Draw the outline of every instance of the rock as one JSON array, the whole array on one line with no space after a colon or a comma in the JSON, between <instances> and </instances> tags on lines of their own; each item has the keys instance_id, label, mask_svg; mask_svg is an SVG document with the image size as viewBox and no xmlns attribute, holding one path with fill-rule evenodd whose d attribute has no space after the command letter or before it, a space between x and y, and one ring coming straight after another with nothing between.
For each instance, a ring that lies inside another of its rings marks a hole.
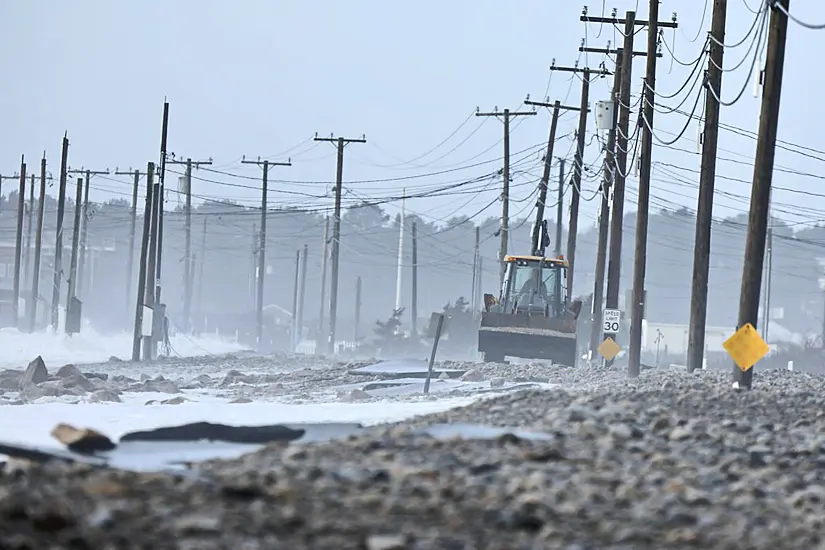
<instances>
[{"instance_id":1,"label":"rock","mask_svg":"<svg viewBox=\"0 0 825 550\"><path fill-rule=\"evenodd\" d=\"M242 384L255 384L258 380L254 377L250 376L236 370L229 370L220 382L220 386L225 387L235 384L241 383Z\"/></svg>"},{"instance_id":2,"label":"rock","mask_svg":"<svg viewBox=\"0 0 825 550\"><path fill-rule=\"evenodd\" d=\"M463 374L460 378L461 381L480 382L485 380L484 374L479 371L472 369L470 369Z\"/></svg>"},{"instance_id":3,"label":"rock","mask_svg":"<svg viewBox=\"0 0 825 550\"><path fill-rule=\"evenodd\" d=\"M402 535L369 535L366 540L366 550L403 550L407 549L406 537Z\"/></svg>"},{"instance_id":4,"label":"rock","mask_svg":"<svg viewBox=\"0 0 825 550\"><path fill-rule=\"evenodd\" d=\"M141 373L139 377L140 382L146 382L151 380L152 379L149 375L145 373Z\"/></svg>"},{"instance_id":5,"label":"rock","mask_svg":"<svg viewBox=\"0 0 825 550\"><path fill-rule=\"evenodd\" d=\"M84 376L81 372L75 365L71 364L67 364L59 368L55 376L58 378L68 378L74 376Z\"/></svg>"},{"instance_id":6,"label":"rock","mask_svg":"<svg viewBox=\"0 0 825 550\"><path fill-rule=\"evenodd\" d=\"M86 378L90 379L94 379L104 381L108 381L109 377L109 375L104 373L88 372L84 372L86 373L82 373Z\"/></svg>"},{"instance_id":7,"label":"rock","mask_svg":"<svg viewBox=\"0 0 825 550\"><path fill-rule=\"evenodd\" d=\"M253 401L254 400L244 397L238 397L240 398L236 398L229 402L231 404L243 404L252 403Z\"/></svg>"},{"instance_id":8,"label":"rock","mask_svg":"<svg viewBox=\"0 0 825 550\"><path fill-rule=\"evenodd\" d=\"M49 374L45 364L41 356L39 356L29 363L29 364L24 372L20 383L21 387L33 384L39 384L48 380Z\"/></svg>"},{"instance_id":9,"label":"rock","mask_svg":"<svg viewBox=\"0 0 825 550\"><path fill-rule=\"evenodd\" d=\"M190 401L189 400L181 396L177 396L177 397L172 398L161 401L161 404L168 405L177 405L182 404L188 401Z\"/></svg>"},{"instance_id":10,"label":"rock","mask_svg":"<svg viewBox=\"0 0 825 550\"><path fill-rule=\"evenodd\" d=\"M147 406L159 404L159 401L155 400L149 400L144 403L145 406Z\"/></svg>"},{"instance_id":11,"label":"rock","mask_svg":"<svg viewBox=\"0 0 825 550\"><path fill-rule=\"evenodd\" d=\"M115 403L121 403L122 401L116 392L109 390L99 390L92 393L89 397L89 402L94 403L104 403L108 402Z\"/></svg>"},{"instance_id":12,"label":"rock","mask_svg":"<svg viewBox=\"0 0 825 550\"><path fill-rule=\"evenodd\" d=\"M60 386L66 389L80 389L86 392L93 391L97 388L92 381L87 378L79 371L76 372L66 376L57 382Z\"/></svg>"},{"instance_id":13,"label":"rock","mask_svg":"<svg viewBox=\"0 0 825 550\"><path fill-rule=\"evenodd\" d=\"M124 391L133 392L149 392L175 394L180 393L180 390L176 384L169 380L164 379L162 380L146 380L141 383L128 386Z\"/></svg>"},{"instance_id":14,"label":"rock","mask_svg":"<svg viewBox=\"0 0 825 550\"><path fill-rule=\"evenodd\" d=\"M366 392L362 390L358 389L354 389L346 396L352 401L356 401L369 400L372 396Z\"/></svg>"},{"instance_id":15,"label":"rock","mask_svg":"<svg viewBox=\"0 0 825 550\"><path fill-rule=\"evenodd\" d=\"M505 378L498 377L490 380L490 387L493 388L501 388L505 386L506 382Z\"/></svg>"},{"instance_id":16,"label":"rock","mask_svg":"<svg viewBox=\"0 0 825 550\"><path fill-rule=\"evenodd\" d=\"M121 363L122 361L121 359L113 355L109 357L108 362L113 363Z\"/></svg>"},{"instance_id":17,"label":"rock","mask_svg":"<svg viewBox=\"0 0 825 550\"><path fill-rule=\"evenodd\" d=\"M0 372L0 390L15 391L20 389L23 376L23 371L13 370L7 370Z\"/></svg>"}]
</instances>

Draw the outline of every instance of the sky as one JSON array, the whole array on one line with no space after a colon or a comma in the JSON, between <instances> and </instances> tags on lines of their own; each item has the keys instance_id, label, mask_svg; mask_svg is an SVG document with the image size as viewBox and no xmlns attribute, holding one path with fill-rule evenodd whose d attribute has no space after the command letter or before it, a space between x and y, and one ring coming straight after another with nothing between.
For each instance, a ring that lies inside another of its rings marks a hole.
<instances>
[{"instance_id":1,"label":"sky","mask_svg":"<svg viewBox=\"0 0 825 550\"><path fill-rule=\"evenodd\" d=\"M405 208L429 221L444 221L455 215L497 216L500 178L485 177L501 168L503 126L498 118L473 116L476 110L531 109L522 104L526 96L579 105L581 80L550 69L550 64L613 68L613 61L598 54L579 54L579 46L614 47L623 39L615 26L581 23L582 3L557 0L468 1L403 3L368 0L353 2L216 1L28 0L0 4L4 30L0 35L0 67L3 83L0 110L0 175L17 173L22 154L33 169L45 151L51 173L58 174L62 135L69 133L71 168L142 170L158 159L163 99L170 101L169 148L176 159L213 160L213 165L195 171L192 192L197 197L223 198L258 205L260 167L240 163L241 157L293 162L270 170L270 206L330 207L330 182L335 178L335 149L330 143L314 143L312 136L366 137L367 142L348 145L344 155L345 201L419 194L451 184L482 177L478 194L407 199ZM657 101L665 108L654 116L655 134L652 209L696 208L699 157L697 153L698 122L668 109L691 112L699 87L691 88L691 70L710 26L712 0L662 0L659 19L669 21L676 11L679 29L666 29L657 72ZM718 173L717 188L714 215L731 216L747 211L754 150L760 99L754 96L752 61L756 0L729 0L722 99L728 103L744 90L736 104L722 108L721 122L741 130L721 132ZM823 77L815 56L825 33L789 25L779 127L779 140L819 150L825 149L820 139L825 113L814 108ZM820 174L825 152L781 150L776 155L774 214L799 228L825 219L825 197ZM530 214L551 118L544 108L537 115L514 118L511 127L513 217ZM590 116L585 162L595 168L583 183L580 231L594 227L598 208L599 140L594 138L595 118ZM109 175L92 179L92 201L130 196L130 177ZM590 16L637 9L639 19L647 17L647 2L634 0L589 1ZM554 156L572 157L576 113L562 116ZM791 3L791 14L810 23L825 22L825 4L797 1ZM609 98L610 77L591 84L591 105ZM638 98L644 72L644 57L634 58L633 95ZM635 178L630 178L627 210L635 210ZM646 29L638 27L636 50L646 48ZM170 166L166 182L175 182L182 167ZM669 148L657 142L671 140L685 128L684 136ZM400 200L385 206L391 214L400 210ZM695 114L702 114L703 97Z\"/></svg>"}]
</instances>

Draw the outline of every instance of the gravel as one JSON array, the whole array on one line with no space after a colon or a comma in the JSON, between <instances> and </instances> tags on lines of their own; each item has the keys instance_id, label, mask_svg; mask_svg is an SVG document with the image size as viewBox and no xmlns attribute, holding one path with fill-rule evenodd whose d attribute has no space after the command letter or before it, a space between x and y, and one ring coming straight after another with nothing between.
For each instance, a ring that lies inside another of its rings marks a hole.
<instances>
[{"instance_id":1,"label":"gravel","mask_svg":"<svg viewBox=\"0 0 825 550\"><path fill-rule=\"evenodd\" d=\"M56 464L7 469L0 478L0 548L375 549L669 549L673 548L740 549L823 548L825 513L825 377L795 372L757 371L752 392L733 391L728 373L704 371L691 375L675 370L646 371L632 382L616 371L582 368L565 372L569 390L523 391L477 402L470 406L391 425L379 426L349 440L296 446L274 445L235 461L202 463L192 475L144 474ZM517 428L544 437L506 435L491 439L439 439L426 434L425 428L446 422Z\"/></svg>"}]
</instances>

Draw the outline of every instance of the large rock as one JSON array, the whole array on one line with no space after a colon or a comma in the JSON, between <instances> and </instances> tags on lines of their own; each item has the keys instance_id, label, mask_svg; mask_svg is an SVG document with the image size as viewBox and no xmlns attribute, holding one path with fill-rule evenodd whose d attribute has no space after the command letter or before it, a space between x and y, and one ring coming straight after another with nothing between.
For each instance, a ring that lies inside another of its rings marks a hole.
<instances>
[{"instance_id":1,"label":"large rock","mask_svg":"<svg viewBox=\"0 0 825 550\"><path fill-rule=\"evenodd\" d=\"M62 379L69 378L75 376L84 376L80 370L76 366L72 364L68 364L61 367L56 373L56 377Z\"/></svg>"},{"instance_id":2,"label":"large rock","mask_svg":"<svg viewBox=\"0 0 825 550\"><path fill-rule=\"evenodd\" d=\"M116 392L111 390L99 390L92 393L89 397L89 401L92 403L120 403L122 402L120 398Z\"/></svg>"},{"instance_id":3,"label":"large rock","mask_svg":"<svg viewBox=\"0 0 825 550\"><path fill-rule=\"evenodd\" d=\"M0 373L0 390L12 391L16 391L20 389L23 375L23 371L15 370L5 370Z\"/></svg>"},{"instance_id":4,"label":"large rock","mask_svg":"<svg viewBox=\"0 0 825 550\"><path fill-rule=\"evenodd\" d=\"M44 361L41 356L37 356L28 366L23 374L20 384L21 387L44 382L50 377Z\"/></svg>"}]
</instances>

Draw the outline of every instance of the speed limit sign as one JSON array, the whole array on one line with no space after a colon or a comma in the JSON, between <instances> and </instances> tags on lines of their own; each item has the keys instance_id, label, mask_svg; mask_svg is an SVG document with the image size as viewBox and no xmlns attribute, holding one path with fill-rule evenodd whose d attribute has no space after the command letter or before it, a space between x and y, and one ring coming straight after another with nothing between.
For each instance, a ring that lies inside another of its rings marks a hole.
<instances>
[{"instance_id":1,"label":"speed limit sign","mask_svg":"<svg viewBox=\"0 0 825 550\"><path fill-rule=\"evenodd\" d=\"M620 328L621 311L617 309L605 309L603 319L603 333L615 334L619 332Z\"/></svg>"}]
</instances>

